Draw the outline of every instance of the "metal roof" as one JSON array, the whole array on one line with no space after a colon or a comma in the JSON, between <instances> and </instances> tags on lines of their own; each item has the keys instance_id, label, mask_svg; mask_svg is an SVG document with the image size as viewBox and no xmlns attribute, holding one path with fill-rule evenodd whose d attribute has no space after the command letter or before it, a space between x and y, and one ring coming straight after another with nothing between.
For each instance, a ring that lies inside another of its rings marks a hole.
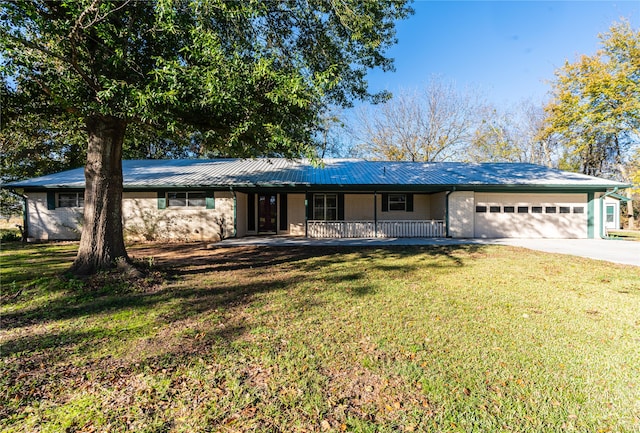
<instances>
[{"instance_id":1,"label":"metal roof","mask_svg":"<svg viewBox=\"0 0 640 433\"><path fill-rule=\"evenodd\" d=\"M172 160L123 160L124 189L181 188L208 187L213 188L290 187L320 187L354 189L361 186L365 189L377 188L411 188L424 187L433 190L448 187L539 187L605 189L629 186L622 183L576 173L568 172L532 164L516 163L407 162L369 161L354 159L325 159L320 166L314 166L307 159L294 160L279 158L262 158L258 159L222 159L208 160L194 159ZM83 167L50 175L4 184L4 188L48 189L71 188L84 188L84 174Z\"/></svg>"}]
</instances>

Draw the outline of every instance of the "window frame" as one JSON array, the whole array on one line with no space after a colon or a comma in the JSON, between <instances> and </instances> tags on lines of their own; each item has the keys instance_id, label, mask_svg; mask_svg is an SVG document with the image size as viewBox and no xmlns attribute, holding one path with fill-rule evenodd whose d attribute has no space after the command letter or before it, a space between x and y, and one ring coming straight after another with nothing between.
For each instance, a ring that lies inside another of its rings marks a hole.
<instances>
[{"instance_id":1,"label":"window frame","mask_svg":"<svg viewBox=\"0 0 640 433\"><path fill-rule=\"evenodd\" d=\"M407 212L407 194L401 193L388 193L388 211L394 211Z\"/></svg>"},{"instance_id":2,"label":"window frame","mask_svg":"<svg viewBox=\"0 0 640 433\"><path fill-rule=\"evenodd\" d=\"M313 220L324 221L339 221L339 198L337 193L314 193L312 199L312 212ZM327 197L333 197L335 201L335 206L327 206ZM330 210L334 210L334 218L326 218ZM322 198L322 202L321 206L317 206L317 198ZM322 217L318 217L319 214Z\"/></svg>"},{"instance_id":3,"label":"window frame","mask_svg":"<svg viewBox=\"0 0 640 433\"><path fill-rule=\"evenodd\" d=\"M56 208L84 208L84 192L58 192L56 199ZM69 197L63 203L62 196L73 196L73 198Z\"/></svg>"},{"instance_id":4,"label":"window frame","mask_svg":"<svg viewBox=\"0 0 640 433\"><path fill-rule=\"evenodd\" d=\"M207 208L207 191L167 191L165 194L167 208ZM191 200L201 200L201 204L191 204ZM175 204L175 200L184 200L184 204ZM184 197L169 197L172 195L184 195ZM194 198L190 198L190 195L197 195L200 197ZM174 201L172 204L172 200Z\"/></svg>"}]
</instances>

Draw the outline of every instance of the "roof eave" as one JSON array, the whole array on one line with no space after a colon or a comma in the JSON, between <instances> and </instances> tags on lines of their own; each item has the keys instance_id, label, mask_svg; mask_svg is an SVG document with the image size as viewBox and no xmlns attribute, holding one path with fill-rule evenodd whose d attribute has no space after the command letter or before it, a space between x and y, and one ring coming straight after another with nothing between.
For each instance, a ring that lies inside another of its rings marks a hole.
<instances>
[{"instance_id":1,"label":"roof eave","mask_svg":"<svg viewBox=\"0 0 640 433\"><path fill-rule=\"evenodd\" d=\"M628 188L633 185L623 183L611 184L589 184L585 185L575 184L442 184L321 184L299 183L266 183L200 184L156 184L152 185L140 184L123 184L123 191L143 191L154 190L185 189L244 190L267 189L306 191L377 191L381 192L390 191L424 192L455 191L498 192L520 192L539 191L550 192L555 191L596 192ZM33 185L17 183L0 185L1 189L23 189L27 191L72 190L82 190L85 186L81 184L70 184Z\"/></svg>"}]
</instances>

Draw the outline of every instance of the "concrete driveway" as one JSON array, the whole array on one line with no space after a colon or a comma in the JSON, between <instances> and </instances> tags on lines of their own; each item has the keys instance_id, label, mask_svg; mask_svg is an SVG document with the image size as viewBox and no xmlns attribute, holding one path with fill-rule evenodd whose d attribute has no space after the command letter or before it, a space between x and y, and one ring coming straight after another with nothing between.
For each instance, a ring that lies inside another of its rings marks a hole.
<instances>
[{"instance_id":1,"label":"concrete driveway","mask_svg":"<svg viewBox=\"0 0 640 433\"><path fill-rule=\"evenodd\" d=\"M506 245L520 247L547 252L571 255L629 265L640 266L640 242L617 240L589 239L513 239L509 238L499 239L456 239L434 238L366 238L314 239L298 237L280 236L258 236L229 239L210 245L210 248L257 245L272 246L378 246L443 245L486 244Z\"/></svg>"},{"instance_id":2,"label":"concrete driveway","mask_svg":"<svg viewBox=\"0 0 640 433\"><path fill-rule=\"evenodd\" d=\"M640 266L640 242L620 240L592 239L510 239L499 239L483 240L483 242L501 245L517 246L540 251L584 257L616 263L629 265Z\"/></svg>"}]
</instances>

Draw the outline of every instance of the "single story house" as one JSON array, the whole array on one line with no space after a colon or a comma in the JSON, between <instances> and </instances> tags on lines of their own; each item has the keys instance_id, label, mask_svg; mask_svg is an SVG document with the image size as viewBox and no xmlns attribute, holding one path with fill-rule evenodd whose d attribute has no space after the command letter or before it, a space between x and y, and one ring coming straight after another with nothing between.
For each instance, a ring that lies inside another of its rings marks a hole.
<instances>
[{"instance_id":1,"label":"single story house","mask_svg":"<svg viewBox=\"0 0 640 433\"><path fill-rule=\"evenodd\" d=\"M529 238L593 238L606 236L606 228L617 228L620 196L616 191L629 185L609 180L524 163L398 162L346 159L327 159L317 166L306 160L265 158L259 159L123 160L123 213L125 236L131 239L166 240L206 240L253 235L281 235L315 237L433 237L478 238L514 237ZM28 238L34 240L77 239L80 234L84 197L84 171L80 168L59 173L2 185L22 195L26 204L25 225Z\"/></svg>"}]
</instances>

